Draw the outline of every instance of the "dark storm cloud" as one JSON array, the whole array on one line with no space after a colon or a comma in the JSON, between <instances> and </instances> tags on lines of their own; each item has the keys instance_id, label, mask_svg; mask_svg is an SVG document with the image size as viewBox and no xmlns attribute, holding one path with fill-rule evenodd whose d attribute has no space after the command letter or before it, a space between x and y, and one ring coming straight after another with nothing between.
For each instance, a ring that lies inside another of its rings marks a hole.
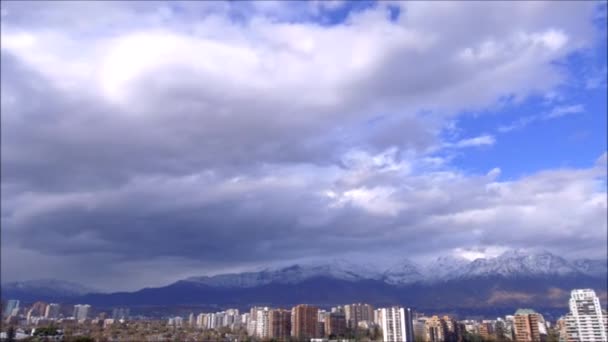
<instances>
[{"instance_id":1,"label":"dark storm cloud","mask_svg":"<svg viewBox=\"0 0 608 342\"><path fill-rule=\"evenodd\" d=\"M455 31L430 25L432 15L445 20L446 8L430 13L426 5L413 2L397 24L387 19L383 4L350 16L348 23L325 27L303 20L297 23L278 20L296 15L282 6L257 8L249 21L235 21L233 5L192 3L100 3L86 4L2 4L2 229L3 259L29 268L52 269L52 276L111 286L133 287L153 283L155 266L165 282L174 277L315 256L365 251L374 255L407 252L413 255L484 245L535 247L546 226L555 227L551 242L566 252L583 247L602 251L595 241L603 237L601 228L588 237L570 238L589 224L605 227L605 190L594 187L606 162L580 170L560 170L502 183L496 180L497 171L474 176L455 169L441 152L443 128L462 109L491 107L501 96L551 90L563 80L552 62L585 45L590 24L583 20L591 11L588 4L569 8L567 18L562 5L480 6L478 16L514 11L503 24L473 23L464 3L456 16L459 24ZM26 278L18 266L3 267L3 276ZM563 225L563 214L573 207L579 207L574 221ZM101 264L99 275L83 269L89 264ZM139 279L128 270L142 270ZM280 19L268 20L268 12Z\"/></svg>"}]
</instances>

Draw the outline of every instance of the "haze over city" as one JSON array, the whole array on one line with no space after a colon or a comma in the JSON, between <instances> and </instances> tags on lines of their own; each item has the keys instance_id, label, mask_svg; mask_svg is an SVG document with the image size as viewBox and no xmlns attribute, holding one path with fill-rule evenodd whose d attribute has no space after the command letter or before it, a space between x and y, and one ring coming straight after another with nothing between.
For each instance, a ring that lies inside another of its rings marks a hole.
<instances>
[{"instance_id":1,"label":"haze over city","mask_svg":"<svg viewBox=\"0 0 608 342\"><path fill-rule=\"evenodd\" d=\"M607 69L606 2L471 2L265 1L243 2L47 2L1 1L1 274L3 282L48 278L72 281L107 292L165 285L184 278L338 259L373 267L390 265L408 259L423 265L445 255L471 260L495 257L512 250L550 253L569 259L605 259L607 254Z\"/></svg>"}]
</instances>

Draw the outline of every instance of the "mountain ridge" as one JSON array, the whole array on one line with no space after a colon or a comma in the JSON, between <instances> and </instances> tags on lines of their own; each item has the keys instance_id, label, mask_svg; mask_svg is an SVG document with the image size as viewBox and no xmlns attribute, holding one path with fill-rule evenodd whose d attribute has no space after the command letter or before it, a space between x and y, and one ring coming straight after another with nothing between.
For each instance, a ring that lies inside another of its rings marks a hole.
<instances>
[{"instance_id":1,"label":"mountain ridge","mask_svg":"<svg viewBox=\"0 0 608 342\"><path fill-rule=\"evenodd\" d=\"M281 267L267 268L257 272L246 272L209 276L191 277L183 280L206 284L211 286L238 287L247 287L258 286L274 282L281 283L296 283L317 276L330 276L338 279L355 281L364 279L375 280L381 280L392 285L405 285L419 282L424 283L431 283L459 279L468 279L477 277L500 276L508 277L519 276L560 275L584 275L592 277L603 277L608 273L607 260L578 259L570 261L545 251L534 253L526 253L520 250L509 250L498 256L489 258L478 258L472 261L452 256L441 256L424 266L412 262L406 259L381 271L372 272L368 271L361 272L356 270L370 268L353 263L301 264L294 264Z\"/></svg>"},{"instance_id":2,"label":"mountain ridge","mask_svg":"<svg viewBox=\"0 0 608 342\"><path fill-rule=\"evenodd\" d=\"M91 293L85 294L37 291L25 292L28 288L2 287L2 295L4 299L14 298L24 300L56 300L71 303L83 302L101 306L122 305L174 305L197 304L225 306L243 306L263 303L267 305L289 305L299 303L334 303L354 301L364 301L377 305L400 304L424 307L485 307L540 304L551 306L566 306L570 290L574 288L595 288L604 303L608 298L606 260L579 259L570 261L547 252L527 253L517 251L504 253L494 258L480 258L470 261L455 257L440 257L422 266L405 259L384 269L371 267L343 260L330 260L326 262L305 263L263 269L259 271L186 278L161 287L141 289L133 292Z\"/></svg>"}]
</instances>

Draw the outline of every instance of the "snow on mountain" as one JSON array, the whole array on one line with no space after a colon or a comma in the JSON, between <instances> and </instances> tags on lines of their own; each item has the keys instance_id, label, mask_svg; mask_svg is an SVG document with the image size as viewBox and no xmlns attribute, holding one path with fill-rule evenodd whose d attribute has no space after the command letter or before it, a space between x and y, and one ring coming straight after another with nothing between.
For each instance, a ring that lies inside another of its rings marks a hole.
<instances>
[{"instance_id":1,"label":"snow on mountain","mask_svg":"<svg viewBox=\"0 0 608 342\"><path fill-rule=\"evenodd\" d=\"M547 252L533 253L527 253L521 250L510 250L494 258L488 258L476 259L464 268L461 277L466 278L481 276L492 276L496 275L509 277L516 276L565 275L574 275L579 273L579 270L573 265L564 259Z\"/></svg>"},{"instance_id":2,"label":"snow on mountain","mask_svg":"<svg viewBox=\"0 0 608 342\"><path fill-rule=\"evenodd\" d=\"M380 279L382 274L371 266L367 266L340 259L329 260L331 261L300 264L264 269L258 272L248 272L236 274L226 274L207 277L209 276L187 278L187 281L200 283L212 286L225 287L253 287L271 283L284 283L282 284L297 283L315 277L326 277L352 281L368 279Z\"/></svg>"},{"instance_id":3,"label":"snow on mountain","mask_svg":"<svg viewBox=\"0 0 608 342\"><path fill-rule=\"evenodd\" d=\"M448 255L450 256L441 256L436 259L427 265L426 266L423 271L426 281L432 282L435 281L441 281L459 277L463 272L464 268L471 262L465 258Z\"/></svg>"},{"instance_id":4,"label":"snow on mountain","mask_svg":"<svg viewBox=\"0 0 608 342\"><path fill-rule=\"evenodd\" d=\"M419 266L406 259L391 267L384 272L383 280L389 284L396 285L407 284L416 282L424 280L424 276L420 270Z\"/></svg>"},{"instance_id":5,"label":"snow on mountain","mask_svg":"<svg viewBox=\"0 0 608 342\"><path fill-rule=\"evenodd\" d=\"M496 257L490 258L482 258L471 261L457 256L442 256L422 267L407 260L403 260L383 270L381 267L339 259L303 263L263 269L259 271L188 278L186 281L221 287L253 287L273 283L292 284L316 277L325 277L350 281L356 281L369 279L380 280L392 285L403 285L419 282L431 283L456 279L468 279L478 277L500 276L507 277L559 276L580 275L600 276L606 274L606 261L590 260L579 260L571 262L548 252L531 252L523 250L509 250Z\"/></svg>"}]
</instances>

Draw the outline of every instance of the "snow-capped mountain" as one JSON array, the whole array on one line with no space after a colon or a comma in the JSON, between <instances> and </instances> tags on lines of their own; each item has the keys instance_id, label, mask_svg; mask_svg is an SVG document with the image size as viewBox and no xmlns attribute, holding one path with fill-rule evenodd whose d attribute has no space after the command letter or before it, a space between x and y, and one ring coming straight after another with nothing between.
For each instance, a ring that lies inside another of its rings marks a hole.
<instances>
[{"instance_id":1,"label":"snow-capped mountain","mask_svg":"<svg viewBox=\"0 0 608 342\"><path fill-rule=\"evenodd\" d=\"M391 285L404 285L421 282L425 283L493 276L508 277L570 276L583 275L601 277L606 275L606 260L579 260L571 262L548 252L529 252L522 250L510 250L496 257L486 258L481 258L471 261L456 256L442 256L424 266L418 265L406 259L383 270L376 266L353 262L342 259L338 259L322 262L298 264L286 266L262 269L262 271L187 278L186 281L199 283L215 287L246 288L275 283L280 284L293 284L317 277L323 277L348 281L371 280L379 280Z\"/></svg>"},{"instance_id":2,"label":"snow-capped mountain","mask_svg":"<svg viewBox=\"0 0 608 342\"><path fill-rule=\"evenodd\" d=\"M571 263L560 257L547 252L534 253L529 254L521 250L512 250L506 252L495 258L477 259L473 261L462 269L460 277L468 278L480 276L503 276L507 277L520 276L535 276L558 275L574 275L581 272Z\"/></svg>"},{"instance_id":3,"label":"snow-capped mountain","mask_svg":"<svg viewBox=\"0 0 608 342\"><path fill-rule=\"evenodd\" d=\"M423 271L425 279L430 282L448 280L456 277L462 274L464 269L470 262L470 261L464 258L448 255L450 256L441 256L436 259L427 265L426 266Z\"/></svg>"},{"instance_id":4,"label":"snow-capped mountain","mask_svg":"<svg viewBox=\"0 0 608 342\"><path fill-rule=\"evenodd\" d=\"M392 305L396 303L427 308L456 308L483 307L494 308L498 305L511 308L529 304L553 306L567 305L569 291L574 288L592 288L606 298L606 260L582 260L570 261L546 252L539 253L518 250L507 252L497 257L483 258L472 261L452 256L441 257L426 264L418 265L408 260L401 260L395 265L375 265L338 259L279 266L249 272L187 278L159 288L147 288L132 292L76 294L91 291L77 284L55 281L24 282L4 284L1 297L33 302L39 300L72 303L88 303L101 306L144 305L167 306L196 304L232 307L239 305L246 307L261 304L287 307L300 303L334 304L358 301L368 302L374 305ZM512 293L524 293L528 296L508 296ZM556 297L547 293L557 293L562 295Z\"/></svg>"},{"instance_id":5,"label":"snow-capped mountain","mask_svg":"<svg viewBox=\"0 0 608 342\"><path fill-rule=\"evenodd\" d=\"M325 277L344 280L355 281L365 279L381 279L382 273L373 268L341 259L335 259L324 263L314 263L296 264L288 266L269 268L264 269L258 272L249 272L211 276L193 277L186 279L186 281L199 283L212 286L223 287L241 287L245 288L258 286L273 283L287 284L296 283L315 277Z\"/></svg>"},{"instance_id":6,"label":"snow-capped mountain","mask_svg":"<svg viewBox=\"0 0 608 342\"><path fill-rule=\"evenodd\" d=\"M384 272L383 277L384 282L392 285L405 284L413 283L422 281L425 279L424 276L420 270L420 266L417 265L406 259L396 265L391 267Z\"/></svg>"}]
</instances>

